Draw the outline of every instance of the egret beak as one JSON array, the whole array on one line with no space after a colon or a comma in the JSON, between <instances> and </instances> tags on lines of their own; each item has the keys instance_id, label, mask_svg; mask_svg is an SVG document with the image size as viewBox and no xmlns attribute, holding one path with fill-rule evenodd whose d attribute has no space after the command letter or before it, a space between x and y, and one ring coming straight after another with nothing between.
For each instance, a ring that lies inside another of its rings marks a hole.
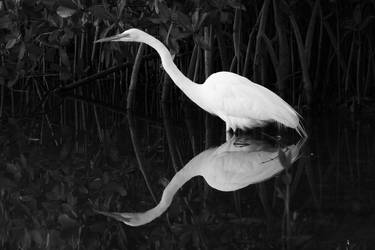
<instances>
[{"instance_id":1,"label":"egret beak","mask_svg":"<svg viewBox=\"0 0 375 250\"><path fill-rule=\"evenodd\" d=\"M94 43L98 43L112 41L120 41L120 39L125 38L129 36L128 34L119 34L109 37L103 38L95 41Z\"/></svg>"}]
</instances>

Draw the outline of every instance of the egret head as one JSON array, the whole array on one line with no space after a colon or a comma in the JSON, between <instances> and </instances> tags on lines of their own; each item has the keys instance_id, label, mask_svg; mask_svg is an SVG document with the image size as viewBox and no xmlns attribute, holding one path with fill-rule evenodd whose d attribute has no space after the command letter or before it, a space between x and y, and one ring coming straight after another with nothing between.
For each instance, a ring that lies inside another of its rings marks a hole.
<instances>
[{"instance_id":1,"label":"egret head","mask_svg":"<svg viewBox=\"0 0 375 250\"><path fill-rule=\"evenodd\" d=\"M141 42L143 36L144 37L146 33L138 29L132 28L127 30L122 33L109 37L103 38L95 41L95 43L111 41L134 42Z\"/></svg>"}]
</instances>

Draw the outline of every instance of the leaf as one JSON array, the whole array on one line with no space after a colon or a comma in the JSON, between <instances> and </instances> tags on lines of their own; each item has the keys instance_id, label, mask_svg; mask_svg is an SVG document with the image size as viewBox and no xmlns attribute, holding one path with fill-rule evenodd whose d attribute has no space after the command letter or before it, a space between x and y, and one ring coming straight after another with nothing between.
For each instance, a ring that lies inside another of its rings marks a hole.
<instances>
[{"instance_id":1,"label":"leaf","mask_svg":"<svg viewBox=\"0 0 375 250\"><path fill-rule=\"evenodd\" d=\"M107 19L111 21L114 21L115 19L105 8L103 5L95 5L91 7L90 6L89 10L93 16L99 19Z\"/></svg>"},{"instance_id":2,"label":"leaf","mask_svg":"<svg viewBox=\"0 0 375 250\"><path fill-rule=\"evenodd\" d=\"M229 0L228 3L228 5L232 7L232 8L244 10L244 11L246 10L245 6L240 3L239 1L233 0Z\"/></svg>"},{"instance_id":3,"label":"leaf","mask_svg":"<svg viewBox=\"0 0 375 250\"><path fill-rule=\"evenodd\" d=\"M66 7L73 9L77 8L76 0L58 0L59 4ZM50 2L55 2L53 1L52 1Z\"/></svg>"},{"instance_id":4,"label":"leaf","mask_svg":"<svg viewBox=\"0 0 375 250\"><path fill-rule=\"evenodd\" d=\"M10 79L8 82L7 86L10 88L12 88L17 82L19 78L19 74L20 73L16 72L16 76L15 74L14 78Z\"/></svg>"},{"instance_id":5,"label":"leaf","mask_svg":"<svg viewBox=\"0 0 375 250\"><path fill-rule=\"evenodd\" d=\"M65 160L70 154L72 152L73 144L72 142L68 140L69 141L64 142L60 150L59 155L59 159L61 160Z\"/></svg>"},{"instance_id":6,"label":"leaf","mask_svg":"<svg viewBox=\"0 0 375 250\"><path fill-rule=\"evenodd\" d=\"M57 28L58 26L59 28L58 21L59 17L55 15L48 15L48 18L47 19L52 26Z\"/></svg>"},{"instance_id":7,"label":"leaf","mask_svg":"<svg viewBox=\"0 0 375 250\"><path fill-rule=\"evenodd\" d=\"M112 24L110 25L104 29L102 33L100 34L100 38L108 37L107 36L109 31L112 30L115 24Z\"/></svg>"},{"instance_id":8,"label":"leaf","mask_svg":"<svg viewBox=\"0 0 375 250\"><path fill-rule=\"evenodd\" d=\"M58 217L58 222L61 224L64 229L69 228L75 227L77 225L77 221L71 218L66 214L63 214Z\"/></svg>"},{"instance_id":9,"label":"leaf","mask_svg":"<svg viewBox=\"0 0 375 250\"><path fill-rule=\"evenodd\" d=\"M170 16L170 12L171 12L170 10L165 3L161 2L159 6L159 17L165 22L167 22L169 20Z\"/></svg>"},{"instance_id":10,"label":"leaf","mask_svg":"<svg viewBox=\"0 0 375 250\"><path fill-rule=\"evenodd\" d=\"M118 6L119 11L119 15L123 15L122 14L125 8L127 1L121 1L120 4L119 8Z\"/></svg>"},{"instance_id":11,"label":"leaf","mask_svg":"<svg viewBox=\"0 0 375 250\"><path fill-rule=\"evenodd\" d=\"M74 195L70 192L66 195L67 197L66 199L68 204L65 204L70 206L72 206L70 207L76 206L77 202L77 197L73 196ZM76 217L75 211L74 213L73 209L71 209L71 211Z\"/></svg>"},{"instance_id":12,"label":"leaf","mask_svg":"<svg viewBox=\"0 0 375 250\"><path fill-rule=\"evenodd\" d=\"M278 156L280 157L278 157L281 164L285 169L287 169L291 166L292 162L291 159L291 155L289 151L289 153L285 153L282 149L279 149Z\"/></svg>"},{"instance_id":13,"label":"leaf","mask_svg":"<svg viewBox=\"0 0 375 250\"><path fill-rule=\"evenodd\" d=\"M106 223L104 222L95 222L94 224L89 226L90 231L97 233L104 233L104 232L106 229Z\"/></svg>"},{"instance_id":14,"label":"leaf","mask_svg":"<svg viewBox=\"0 0 375 250\"><path fill-rule=\"evenodd\" d=\"M8 40L5 47L6 49L10 49L13 48L16 43L17 43L18 39L17 38L13 38L9 40Z\"/></svg>"},{"instance_id":15,"label":"leaf","mask_svg":"<svg viewBox=\"0 0 375 250\"><path fill-rule=\"evenodd\" d=\"M62 6L59 6L56 11L56 12L60 17L65 18L71 17L73 15L77 12L77 10Z\"/></svg>"},{"instance_id":16,"label":"leaf","mask_svg":"<svg viewBox=\"0 0 375 250\"><path fill-rule=\"evenodd\" d=\"M68 71L64 70L66 71L62 71L60 75L60 80L69 80L72 76L72 74Z\"/></svg>"},{"instance_id":17,"label":"leaf","mask_svg":"<svg viewBox=\"0 0 375 250\"><path fill-rule=\"evenodd\" d=\"M204 23L208 15L208 13L206 12L204 13L203 13L199 20L197 27L197 29L200 29Z\"/></svg>"},{"instance_id":18,"label":"leaf","mask_svg":"<svg viewBox=\"0 0 375 250\"><path fill-rule=\"evenodd\" d=\"M88 189L86 187L82 186L81 185L78 189L80 193L87 194L88 194Z\"/></svg>"},{"instance_id":19,"label":"leaf","mask_svg":"<svg viewBox=\"0 0 375 250\"><path fill-rule=\"evenodd\" d=\"M42 3L44 7L45 7L50 10L53 10L55 6L56 2L55 1L47 0L41 0Z\"/></svg>"},{"instance_id":20,"label":"leaf","mask_svg":"<svg viewBox=\"0 0 375 250\"><path fill-rule=\"evenodd\" d=\"M43 52L41 48L33 44L29 45L28 44L27 50L28 48L28 54L30 59L36 62L42 55L42 51Z\"/></svg>"},{"instance_id":21,"label":"leaf","mask_svg":"<svg viewBox=\"0 0 375 250\"><path fill-rule=\"evenodd\" d=\"M39 248L43 243L43 239L39 230L35 230L35 229L31 231L30 230L30 234L32 239L37 245Z\"/></svg>"},{"instance_id":22,"label":"leaf","mask_svg":"<svg viewBox=\"0 0 375 250\"><path fill-rule=\"evenodd\" d=\"M285 200L285 195L284 191L280 189L280 188L276 186L275 188L276 188L277 197L281 198L281 199Z\"/></svg>"},{"instance_id":23,"label":"leaf","mask_svg":"<svg viewBox=\"0 0 375 250\"><path fill-rule=\"evenodd\" d=\"M288 16L292 14L292 12L288 4L284 1L278 1L280 10L283 14L288 15Z\"/></svg>"},{"instance_id":24,"label":"leaf","mask_svg":"<svg viewBox=\"0 0 375 250\"><path fill-rule=\"evenodd\" d=\"M190 32L184 32L176 31L178 32L174 32L174 36L173 36L176 40L180 40L188 37L192 35L191 34Z\"/></svg>"},{"instance_id":25,"label":"leaf","mask_svg":"<svg viewBox=\"0 0 375 250\"><path fill-rule=\"evenodd\" d=\"M177 11L176 13L177 17L177 21L180 25L184 26L188 26L190 23L190 18L186 15L180 11Z\"/></svg>"},{"instance_id":26,"label":"leaf","mask_svg":"<svg viewBox=\"0 0 375 250\"><path fill-rule=\"evenodd\" d=\"M110 179L109 175L107 171L105 171L102 175L103 182L104 184L108 184Z\"/></svg>"},{"instance_id":27,"label":"leaf","mask_svg":"<svg viewBox=\"0 0 375 250\"><path fill-rule=\"evenodd\" d=\"M23 168L27 168L27 160L23 153L21 153L20 156L20 161L21 165Z\"/></svg>"},{"instance_id":28,"label":"leaf","mask_svg":"<svg viewBox=\"0 0 375 250\"><path fill-rule=\"evenodd\" d=\"M290 185L292 180L292 178L290 174L289 173L285 173L282 177L282 179L285 185Z\"/></svg>"},{"instance_id":29,"label":"leaf","mask_svg":"<svg viewBox=\"0 0 375 250\"><path fill-rule=\"evenodd\" d=\"M117 183L111 183L107 185L106 185L104 189L107 191L112 192L116 192L120 194L120 196L126 196L127 194L127 192L123 186Z\"/></svg>"},{"instance_id":30,"label":"leaf","mask_svg":"<svg viewBox=\"0 0 375 250\"><path fill-rule=\"evenodd\" d=\"M54 229L50 229L49 232L49 239L50 245L51 247L47 249L61 249L61 246L65 243L62 239L61 237L61 233L58 231Z\"/></svg>"},{"instance_id":31,"label":"leaf","mask_svg":"<svg viewBox=\"0 0 375 250\"><path fill-rule=\"evenodd\" d=\"M196 27L198 23L199 17L199 9L196 9L193 14L192 17L192 23L193 27Z\"/></svg>"},{"instance_id":32,"label":"leaf","mask_svg":"<svg viewBox=\"0 0 375 250\"><path fill-rule=\"evenodd\" d=\"M42 202L42 207L49 212L54 212L59 209L60 209L60 205L56 204L58 203L48 202Z\"/></svg>"},{"instance_id":33,"label":"leaf","mask_svg":"<svg viewBox=\"0 0 375 250\"><path fill-rule=\"evenodd\" d=\"M159 179L158 183L161 184L164 188L168 185L169 181L167 178L163 177Z\"/></svg>"},{"instance_id":34,"label":"leaf","mask_svg":"<svg viewBox=\"0 0 375 250\"><path fill-rule=\"evenodd\" d=\"M102 182L100 178L97 178L95 179L91 182L89 184L89 189L97 189L101 188L102 184Z\"/></svg>"},{"instance_id":35,"label":"leaf","mask_svg":"<svg viewBox=\"0 0 375 250\"><path fill-rule=\"evenodd\" d=\"M112 53L106 53L105 56L104 60L105 64L105 66L107 69L112 62Z\"/></svg>"},{"instance_id":36,"label":"leaf","mask_svg":"<svg viewBox=\"0 0 375 250\"><path fill-rule=\"evenodd\" d=\"M202 37L197 37L193 40L195 40L199 47L204 49L205 50L210 50L210 48L209 44L205 41L204 42L204 38Z\"/></svg>"},{"instance_id":37,"label":"leaf","mask_svg":"<svg viewBox=\"0 0 375 250\"><path fill-rule=\"evenodd\" d=\"M20 195L19 200L23 202L28 202L35 201L34 197L33 197L30 195L23 195L25 196L21 196Z\"/></svg>"},{"instance_id":38,"label":"leaf","mask_svg":"<svg viewBox=\"0 0 375 250\"><path fill-rule=\"evenodd\" d=\"M70 68L70 65L69 58L65 49L61 48L60 47L59 51L62 63L64 65L69 68Z\"/></svg>"},{"instance_id":39,"label":"leaf","mask_svg":"<svg viewBox=\"0 0 375 250\"><path fill-rule=\"evenodd\" d=\"M361 4L358 4L354 10L353 15L353 19L355 23L355 25L359 25L361 23L362 17L362 8Z\"/></svg>"},{"instance_id":40,"label":"leaf","mask_svg":"<svg viewBox=\"0 0 375 250\"><path fill-rule=\"evenodd\" d=\"M170 50L172 57L173 60L175 56L177 53L178 55L179 50L179 46L176 40L177 39L170 39Z\"/></svg>"},{"instance_id":41,"label":"leaf","mask_svg":"<svg viewBox=\"0 0 375 250\"><path fill-rule=\"evenodd\" d=\"M31 238L29 233L25 227L24 232L24 234L23 239L21 245L22 243L22 248L25 249L29 249L31 245Z\"/></svg>"},{"instance_id":42,"label":"leaf","mask_svg":"<svg viewBox=\"0 0 375 250\"><path fill-rule=\"evenodd\" d=\"M66 44L67 45L74 36L74 34L71 29L67 28L65 28L64 31L64 33L60 40L60 44L64 44L64 45Z\"/></svg>"},{"instance_id":43,"label":"leaf","mask_svg":"<svg viewBox=\"0 0 375 250\"><path fill-rule=\"evenodd\" d=\"M368 24L374 19L375 19L375 18L374 16L370 16L366 18L362 23L359 28L359 30L361 30L367 27Z\"/></svg>"},{"instance_id":44,"label":"leaf","mask_svg":"<svg viewBox=\"0 0 375 250\"><path fill-rule=\"evenodd\" d=\"M12 21L9 15L2 15L4 16L0 17L0 29L6 29L11 30L12 26Z\"/></svg>"},{"instance_id":45,"label":"leaf","mask_svg":"<svg viewBox=\"0 0 375 250\"><path fill-rule=\"evenodd\" d=\"M15 179L17 179L21 178L21 169L19 164L17 163L12 163L10 162L5 164L6 166L6 171L10 173L14 176Z\"/></svg>"},{"instance_id":46,"label":"leaf","mask_svg":"<svg viewBox=\"0 0 375 250\"><path fill-rule=\"evenodd\" d=\"M230 220L230 224L231 223L239 225L248 225L261 224L265 222L262 219L254 217L248 217L246 218L235 218Z\"/></svg>"},{"instance_id":47,"label":"leaf","mask_svg":"<svg viewBox=\"0 0 375 250\"><path fill-rule=\"evenodd\" d=\"M163 23L164 20L158 17L154 18L150 18L152 17L146 19L155 24L159 24Z\"/></svg>"},{"instance_id":48,"label":"leaf","mask_svg":"<svg viewBox=\"0 0 375 250\"><path fill-rule=\"evenodd\" d=\"M159 14L159 10L158 3L159 5L159 0L153 0L153 3L151 5L151 10L153 8L154 9L156 14Z\"/></svg>"},{"instance_id":49,"label":"leaf","mask_svg":"<svg viewBox=\"0 0 375 250\"><path fill-rule=\"evenodd\" d=\"M15 183L11 180L7 178L3 177L0 177L0 190L3 189L8 189L15 188L17 186L16 183Z\"/></svg>"},{"instance_id":50,"label":"leaf","mask_svg":"<svg viewBox=\"0 0 375 250\"><path fill-rule=\"evenodd\" d=\"M220 16L219 19L220 17L220 22L223 23L228 23L229 20L230 22L230 18L229 13L225 12L220 12Z\"/></svg>"},{"instance_id":51,"label":"leaf","mask_svg":"<svg viewBox=\"0 0 375 250\"><path fill-rule=\"evenodd\" d=\"M26 49L25 44L23 41L20 46L18 56L18 60L22 60L25 54Z\"/></svg>"}]
</instances>

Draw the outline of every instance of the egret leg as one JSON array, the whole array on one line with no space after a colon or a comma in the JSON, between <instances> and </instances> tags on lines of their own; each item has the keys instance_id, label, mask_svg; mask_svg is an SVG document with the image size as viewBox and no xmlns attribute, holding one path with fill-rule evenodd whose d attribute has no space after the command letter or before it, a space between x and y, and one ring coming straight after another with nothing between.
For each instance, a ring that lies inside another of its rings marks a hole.
<instances>
[{"instance_id":1,"label":"egret leg","mask_svg":"<svg viewBox=\"0 0 375 250\"><path fill-rule=\"evenodd\" d=\"M226 132L226 141L228 142L231 138L232 137L230 132L228 129Z\"/></svg>"},{"instance_id":2,"label":"egret leg","mask_svg":"<svg viewBox=\"0 0 375 250\"><path fill-rule=\"evenodd\" d=\"M228 123L224 123L226 124L226 132L229 132L231 128L229 127Z\"/></svg>"},{"instance_id":3,"label":"egret leg","mask_svg":"<svg viewBox=\"0 0 375 250\"><path fill-rule=\"evenodd\" d=\"M280 135L272 136L264 132L261 132L261 134L270 139L276 142L281 141L282 137Z\"/></svg>"},{"instance_id":4,"label":"egret leg","mask_svg":"<svg viewBox=\"0 0 375 250\"><path fill-rule=\"evenodd\" d=\"M231 129L228 124L227 122L226 125L226 141L229 141L231 138L231 130L230 132Z\"/></svg>"}]
</instances>

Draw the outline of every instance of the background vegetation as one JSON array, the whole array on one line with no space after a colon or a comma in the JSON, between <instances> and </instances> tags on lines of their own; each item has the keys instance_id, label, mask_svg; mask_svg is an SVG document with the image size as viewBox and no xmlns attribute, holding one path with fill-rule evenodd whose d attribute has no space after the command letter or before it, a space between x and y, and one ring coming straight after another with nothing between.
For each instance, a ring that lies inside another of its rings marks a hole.
<instances>
[{"instance_id":1,"label":"background vegetation","mask_svg":"<svg viewBox=\"0 0 375 250\"><path fill-rule=\"evenodd\" d=\"M18 110L15 106L32 108L35 101L46 103L45 97L51 95L52 90L70 90L85 97L118 105L125 104L127 96L131 96L135 86L129 86L132 77L130 68L138 51L138 44L121 44L117 43L93 44L93 40L122 32L129 27L137 27L154 35L164 42L176 56L175 60L181 70L190 78L200 83L213 72L224 70L236 72L264 85L278 93L294 105L318 106L339 105L355 110L360 107L367 111L373 99L375 74L374 51L374 23L375 3L371 1L314 1L310 0L300 1L241 1L227 0L195 1L132 0L126 1L42 0L20 1L2 0L0 4L0 77L1 93L0 114L14 115ZM136 98L144 101L152 110L153 104L150 100L173 100L167 78L163 76L157 56L151 48L139 48L139 60L143 59L139 70L140 74L141 96ZM96 80L106 80L104 84L96 84ZM129 101L128 109L134 102Z\"/></svg>"}]
</instances>

